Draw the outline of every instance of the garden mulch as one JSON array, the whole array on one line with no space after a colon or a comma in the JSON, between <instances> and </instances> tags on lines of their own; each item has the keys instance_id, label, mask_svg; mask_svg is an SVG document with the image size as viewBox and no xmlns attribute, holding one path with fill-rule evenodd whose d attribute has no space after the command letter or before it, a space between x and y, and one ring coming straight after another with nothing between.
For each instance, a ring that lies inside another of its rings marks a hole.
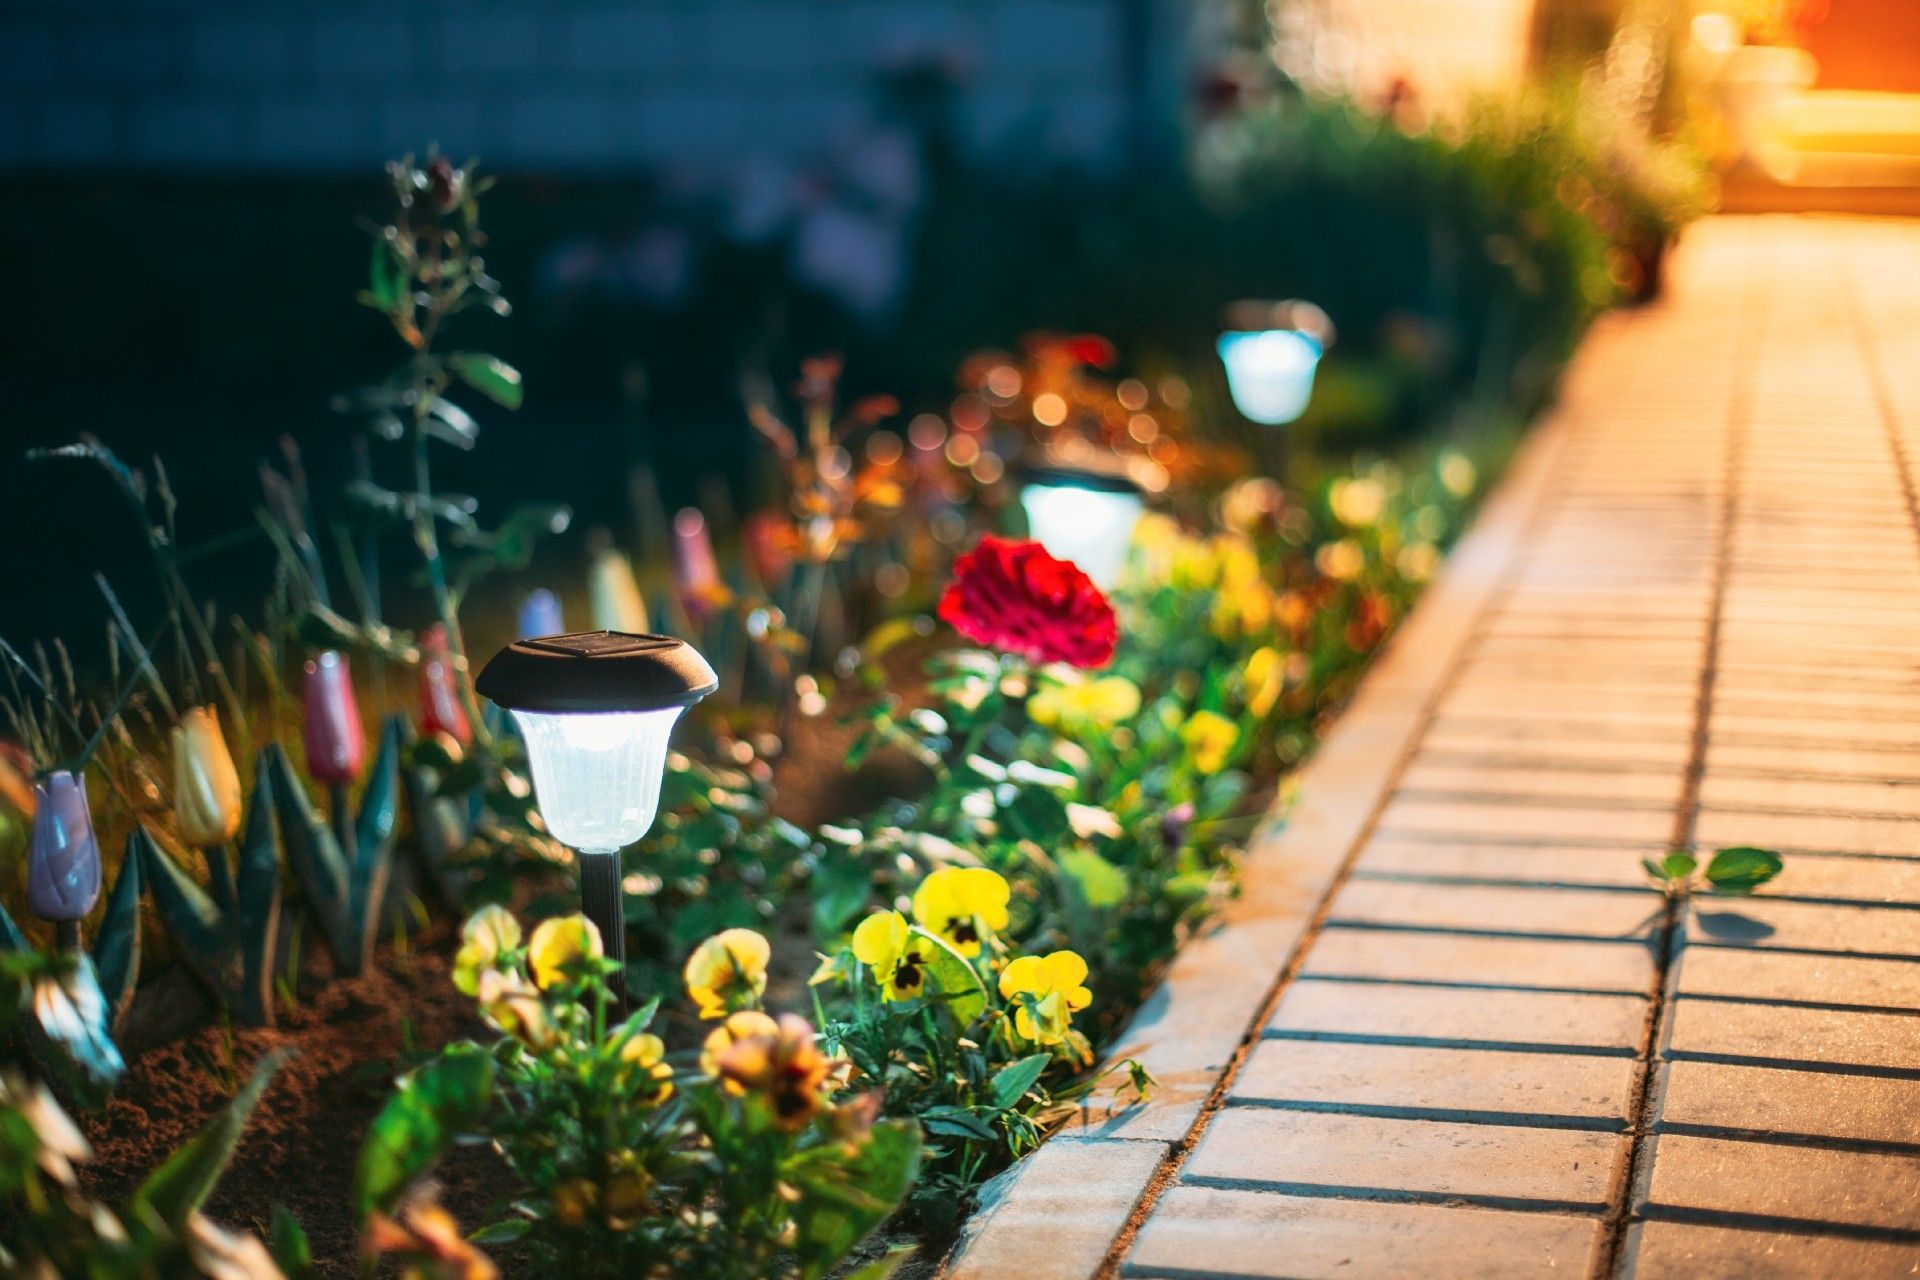
<instances>
[{"instance_id":1,"label":"garden mulch","mask_svg":"<svg viewBox=\"0 0 1920 1280\"><path fill-rule=\"evenodd\" d=\"M1249 852L1242 899L1189 945L1113 1051L1145 1062L1163 1082L1148 1104L1122 1108L1105 1096L991 1190L946 1271L951 1280L1363 1276L1902 1276L1920 1274L1920 601L1920 223L1770 217L1711 220L1688 233L1663 301L1602 322L1583 347L1563 394L1302 776L1295 808ZM1756 896L1668 904L1638 866L1674 846L1778 848L1788 868Z\"/></svg>"}]
</instances>

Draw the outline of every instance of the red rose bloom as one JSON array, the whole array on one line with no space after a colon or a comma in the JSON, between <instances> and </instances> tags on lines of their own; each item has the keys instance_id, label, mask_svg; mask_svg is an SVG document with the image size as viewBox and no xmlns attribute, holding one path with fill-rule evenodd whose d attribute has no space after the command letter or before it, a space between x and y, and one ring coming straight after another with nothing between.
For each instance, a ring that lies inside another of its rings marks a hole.
<instances>
[{"instance_id":1,"label":"red rose bloom","mask_svg":"<svg viewBox=\"0 0 1920 1280\"><path fill-rule=\"evenodd\" d=\"M990 536L956 561L954 578L938 605L938 615L973 641L1044 664L1059 662L1082 668L1102 667L1112 658L1117 638L1116 616L1108 600L1076 565L1050 556L1038 542L1009 540Z\"/></svg>"}]
</instances>

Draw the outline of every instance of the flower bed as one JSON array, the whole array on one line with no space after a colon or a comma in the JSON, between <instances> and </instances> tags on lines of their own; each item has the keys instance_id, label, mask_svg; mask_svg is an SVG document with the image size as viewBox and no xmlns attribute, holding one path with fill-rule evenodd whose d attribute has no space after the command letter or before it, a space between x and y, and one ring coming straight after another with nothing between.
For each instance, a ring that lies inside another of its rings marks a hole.
<instances>
[{"instance_id":1,"label":"flower bed","mask_svg":"<svg viewBox=\"0 0 1920 1280\"><path fill-rule=\"evenodd\" d=\"M767 396L749 411L781 469L785 504L741 521L717 547L706 517L686 511L656 531L672 571L650 600L621 552L599 548L587 577L595 627L693 639L721 677L665 761L658 822L621 853L618 939L574 911L573 854L552 838L529 783L528 743L474 693L471 590L487 573L525 571L537 538L566 528L563 508L529 504L490 528L431 478L439 450L473 448L479 424L453 397L517 408L520 376L493 356L445 347L445 327L464 311L506 311L485 268L475 176L433 157L393 167L396 215L376 233L365 303L387 319L408 355L393 377L340 399L395 456L370 464L339 499L329 548L296 458L266 473L262 523L281 567L258 628L213 619L186 584L163 471L135 472L93 441L58 454L100 466L141 514L168 608L157 629L137 628L108 589L115 657L106 696L83 698L62 654L6 655L20 755L0 773L27 865L31 930L0 914L19 1055L78 1108L121 1095L86 1125L105 1167L86 1173L84 1144L47 1091L7 1075L8 1194L31 1208L0 1234L10 1258L108 1274L349 1274L354 1245L413 1275L882 1275L949 1238L979 1184L1031 1149L1097 1080L1098 1047L1122 1024L1184 935L1231 891L1236 848L1436 566L1501 444L1416 449L1283 486L1205 430L1183 380L1111 377L1117 353L1098 339L1052 335L969 364L952 408L891 430L892 402L835 407L835 363L809 362L789 405ZM1117 471L1154 506L1134 524L1110 590L1014 530L1023 465ZM403 549L418 572L420 627L392 622L379 567ZM525 634L565 631L563 601L536 591L519 611ZM256 1226L267 1242L213 1228L206 1207ZM256 1106L271 1150L239 1145ZM245 1187L215 1190L237 1147ZM1155 1086L1138 1064L1120 1065L1136 1095Z\"/></svg>"}]
</instances>

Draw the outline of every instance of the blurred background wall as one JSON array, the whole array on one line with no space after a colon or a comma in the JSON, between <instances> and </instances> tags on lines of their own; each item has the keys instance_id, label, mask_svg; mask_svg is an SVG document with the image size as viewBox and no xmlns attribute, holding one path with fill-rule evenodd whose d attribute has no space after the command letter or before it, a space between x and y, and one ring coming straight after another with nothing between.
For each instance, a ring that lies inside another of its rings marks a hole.
<instances>
[{"instance_id":1,"label":"blurred background wall","mask_svg":"<svg viewBox=\"0 0 1920 1280\"><path fill-rule=\"evenodd\" d=\"M977 148L1016 143L1096 162L1113 162L1148 129L1177 117L1192 6L1179 0L561 0L511 5L492 0L422 0L414 3L188 0L14 2L0 7L0 163L80 171L109 166L161 171L357 172L435 137L451 151L480 153L496 167L580 173L674 165L727 166L750 156L802 157L865 120L870 76L923 61L948 65L967 85L958 114L963 137Z\"/></svg>"}]
</instances>

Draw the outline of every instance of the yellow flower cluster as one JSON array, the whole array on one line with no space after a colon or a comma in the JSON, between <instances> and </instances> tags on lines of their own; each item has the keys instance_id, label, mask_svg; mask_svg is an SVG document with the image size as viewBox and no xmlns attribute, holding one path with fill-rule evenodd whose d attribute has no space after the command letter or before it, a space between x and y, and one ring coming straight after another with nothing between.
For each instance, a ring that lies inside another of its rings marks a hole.
<instances>
[{"instance_id":1,"label":"yellow flower cluster","mask_svg":"<svg viewBox=\"0 0 1920 1280\"><path fill-rule=\"evenodd\" d=\"M1142 702L1139 687L1124 677L1110 676L1093 679L1072 671L1049 672L1046 682L1032 694L1027 703L1027 713L1035 723L1072 737L1103 734L1128 721L1138 714Z\"/></svg>"},{"instance_id":2,"label":"yellow flower cluster","mask_svg":"<svg viewBox=\"0 0 1920 1280\"><path fill-rule=\"evenodd\" d=\"M938 982L933 971L944 951L963 964L986 967L966 974L966 991L977 988L984 995L978 974L998 971L997 991L1005 1003L1011 1034L1030 1045L1049 1047L1064 1043L1071 1028L1071 1016L1089 1005L1092 993L1083 985L1088 972L1086 962L1073 951L1057 951L1045 956L1021 956L1002 964L990 946L1007 924L1010 887L1002 876L986 868L946 868L930 873L915 892L912 902L914 924L898 911L880 911L866 918L855 930L849 947L855 959L871 973L887 1003L929 995Z\"/></svg>"}]
</instances>

